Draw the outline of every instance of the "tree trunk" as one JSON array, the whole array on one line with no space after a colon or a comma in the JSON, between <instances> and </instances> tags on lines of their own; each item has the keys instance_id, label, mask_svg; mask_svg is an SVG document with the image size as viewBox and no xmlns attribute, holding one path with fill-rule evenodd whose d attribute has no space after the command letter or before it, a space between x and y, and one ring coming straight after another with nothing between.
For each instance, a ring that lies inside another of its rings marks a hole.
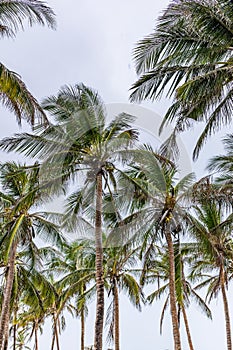
<instances>
[{"instance_id":1,"label":"tree trunk","mask_svg":"<svg viewBox=\"0 0 233 350\"><path fill-rule=\"evenodd\" d=\"M58 325L57 327L58 316L55 314L53 314L53 332L52 339L51 350L55 349L54 348L55 342L56 340L56 344L57 350L60 350L59 338Z\"/></svg>"},{"instance_id":2,"label":"tree trunk","mask_svg":"<svg viewBox=\"0 0 233 350\"><path fill-rule=\"evenodd\" d=\"M59 335L58 330L56 325L55 336L56 334L56 344L57 350L60 350Z\"/></svg>"},{"instance_id":3,"label":"tree trunk","mask_svg":"<svg viewBox=\"0 0 233 350\"><path fill-rule=\"evenodd\" d=\"M13 327L13 350L16 350L16 345L17 331L17 326L16 323Z\"/></svg>"},{"instance_id":4,"label":"tree trunk","mask_svg":"<svg viewBox=\"0 0 233 350\"><path fill-rule=\"evenodd\" d=\"M84 350L85 344L85 323L84 308L82 308L81 313L81 350Z\"/></svg>"},{"instance_id":5,"label":"tree trunk","mask_svg":"<svg viewBox=\"0 0 233 350\"><path fill-rule=\"evenodd\" d=\"M231 332L231 328L229 311L228 302L225 287L225 273L222 265L221 264L220 271L220 280L222 295L224 308L225 318L226 331L227 345L227 350L232 350Z\"/></svg>"},{"instance_id":6,"label":"tree trunk","mask_svg":"<svg viewBox=\"0 0 233 350\"><path fill-rule=\"evenodd\" d=\"M39 350L38 343L38 322L36 319L35 324L35 347L34 348L35 350Z\"/></svg>"},{"instance_id":7,"label":"tree trunk","mask_svg":"<svg viewBox=\"0 0 233 350\"><path fill-rule=\"evenodd\" d=\"M176 301L175 280L175 271L174 254L174 250L172 238L171 234L167 226L165 230L165 235L167 243L168 248L169 260L169 286L170 304L170 308L172 320L173 335L174 341L175 350L181 350L181 343L180 338L179 323L177 314Z\"/></svg>"},{"instance_id":8,"label":"tree trunk","mask_svg":"<svg viewBox=\"0 0 233 350\"><path fill-rule=\"evenodd\" d=\"M119 298L117 285L115 280L114 285L114 336L115 350L120 350L120 338L119 317Z\"/></svg>"},{"instance_id":9,"label":"tree trunk","mask_svg":"<svg viewBox=\"0 0 233 350\"><path fill-rule=\"evenodd\" d=\"M188 320L186 312L184 305L181 306L183 307L181 307L184 320L186 332L188 340L190 350L194 350L194 349L191 336Z\"/></svg>"},{"instance_id":10,"label":"tree trunk","mask_svg":"<svg viewBox=\"0 0 233 350\"><path fill-rule=\"evenodd\" d=\"M104 317L104 291L103 268L103 258L102 235L102 172L98 172L96 179L97 183L96 190L96 206L95 229L95 234L96 256L96 264L95 262L96 270L96 289L97 293L96 310L95 331L94 350L102 350L103 327Z\"/></svg>"},{"instance_id":11,"label":"tree trunk","mask_svg":"<svg viewBox=\"0 0 233 350\"><path fill-rule=\"evenodd\" d=\"M11 247L9 256L8 263L6 278L6 282L3 293L3 300L1 313L0 322L0 350L3 350L4 348L5 341L9 340L8 339L9 328L10 314L10 310L11 298L12 290L14 279L14 275L15 263L17 247L17 243L14 242Z\"/></svg>"},{"instance_id":12,"label":"tree trunk","mask_svg":"<svg viewBox=\"0 0 233 350\"><path fill-rule=\"evenodd\" d=\"M8 349L9 335L9 331L8 333L4 340L4 347L3 345L4 350L7 350Z\"/></svg>"},{"instance_id":13,"label":"tree trunk","mask_svg":"<svg viewBox=\"0 0 233 350\"><path fill-rule=\"evenodd\" d=\"M53 331L52 338L51 350L54 350L55 338L55 331Z\"/></svg>"}]
</instances>

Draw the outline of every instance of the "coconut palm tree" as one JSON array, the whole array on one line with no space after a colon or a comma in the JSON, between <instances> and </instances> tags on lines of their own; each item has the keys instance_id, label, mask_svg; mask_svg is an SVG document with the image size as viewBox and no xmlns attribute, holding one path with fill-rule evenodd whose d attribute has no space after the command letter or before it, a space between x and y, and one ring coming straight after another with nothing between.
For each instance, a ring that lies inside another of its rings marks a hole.
<instances>
[{"instance_id":1,"label":"coconut palm tree","mask_svg":"<svg viewBox=\"0 0 233 350\"><path fill-rule=\"evenodd\" d=\"M39 350L39 330L42 334L43 325L50 309L56 296L53 286L46 280L42 274L34 269L33 271L25 269L25 271L19 271L17 277L15 275L15 280L18 277L24 286L24 291L21 286L18 290L20 301L16 304L18 304L18 309L13 321L13 327L15 327L15 331L14 340L13 346L17 346L16 345L17 336L24 331L28 332L28 337L27 342L29 342L34 338L35 349Z\"/></svg>"},{"instance_id":2,"label":"coconut palm tree","mask_svg":"<svg viewBox=\"0 0 233 350\"><path fill-rule=\"evenodd\" d=\"M209 194L211 189L214 193L214 187L210 183L206 192L196 195L194 207L194 216L189 214L189 219L191 224L190 231L198 242L199 248L199 257L194 265L195 266L194 270L196 274L196 278L198 278L198 271L200 274L199 278L203 278L203 272L209 271L209 275L204 282L200 283L199 287L206 286L209 282L209 287L208 294L211 300L213 296L216 296L219 291L221 291L224 308L226 333L227 347L228 350L232 350L231 330L228 300L226 290L228 283L228 267L232 260L233 254L233 242L232 237L233 219L232 210L226 215L227 212L225 204L222 199L211 198ZM215 272L211 276L210 272Z\"/></svg>"},{"instance_id":3,"label":"coconut palm tree","mask_svg":"<svg viewBox=\"0 0 233 350\"><path fill-rule=\"evenodd\" d=\"M52 191L59 191L80 173L83 177L79 182L79 188L73 195L72 200L76 205L74 212L74 219L79 211L84 209L88 211L94 210L95 218L96 272L97 301L96 306L95 349L102 350L102 340L104 313L104 291L103 268L102 225L102 204L103 186L112 180L114 189L115 185L113 175L117 170L117 165L126 160L128 156L127 150L137 138L137 132L131 128L130 123L135 119L131 116L123 113L116 117L113 121L106 125L106 113L104 105L98 93L82 84L78 84L72 87L64 86L57 95L44 100L43 106L55 119L55 124L51 124L44 130L38 130L38 134L22 134L2 142L2 148L9 151L14 150L22 152L32 157L36 157L42 160L43 164L41 171L41 183L48 187L48 183ZM71 216L72 212L67 214Z\"/></svg>"},{"instance_id":4,"label":"coconut palm tree","mask_svg":"<svg viewBox=\"0 0 233 350\"><path fill-rule=\"evenodd\" d=\"M38 248L33 242L30 242L30 248L29 245L18 246L15 264L14 278L12 291L10 308L11 318L11 328L9 332L13 339L12 344L13 349L16 349L18 335L22 341L27 342L35 335L35 344L38 344L38 333L39 327L42 331L42 325L48 314L48 310L54 302L56 295L54 288L42 274L41 272L44 255L46 250L46 258L51 254L49 247ZM5 345L9 340L5 339Z\"/></svg>"},{"instance_id":5,"label":"coconut palm tree","mask_svg":"<svg viewBox=\"0 0 233 350\"><path fill-rule=\"evenodd\" d=\"M29 91L24 83L21 79L18 74L8 69L0 62L0 102L15 114L18 124L21 124L21 120L24 119L32 125L36 122L40 122L47 123L47 117L37 101ZM47 25L52 28L55 28L55 16L51 8L44 3L38 0L34 0L30 1L26 0L0 0L0 37L14 37L19 30L25 28L25 23L28 19L28 24L31 26L35 24L43 25Z\"/></svg>"},{"instance_id":6,"label":"coconut palm tree","mask_svg":"<svg viewBox=\"0 0 233 350\"><path fill-rule=\"evenodd\" d=\"M106 239L106 246L104 249L104 277L107 284L106 286L109 296L112 296L112 301L109 306L107 318L107 323L110 323L108 338L111 342L114 338L114 350L120 350L120 314L119 293L122 292L126 294L131 302L137 309L141 310L141 302L144 300L141 288L135 277L139 275L141 270L137 267L138 263L138 248L135 248L130 245L126 245L122 247L112 247L108 245Z\"/></svg>"},{"instance_id":7,"label":"coconut palm tree","mask_svg":"<svg viewBox=\"0 0 233 350\"><path fill-rule=\"evenodd\" d=\"M191 300L190 299L194 300L201 308L209 318L212 318L210 310L203 299L199 296L193 287L191 282L192 282L186 274L187 267L189 267L195 253L196 256L196 243L180 243L179 239L174 242L175 266L175 271L176 297L178 317L180 320L180 313L183 317L190 350L194 349L193 343L186 310L190 304ZM162 334L162 328L165 312L169 304L169 282L168 256L166 247L159 248L159 254L156 260L151 261L151 266L148 270L145 277L145 284L154 282L158 281L158 288L147 297L149 304L153 303L155 299L160 299L165 294L166 296L161 315L160 322L160 331Z\"/></svg>"},{"instance_id":8,"label":"coconut palm tree","mask_svg":"<svg viewBox=\"0 0 233 350\"><path fill-rule=\"evenodd\" d=\"M96 291L95 284L95 248L92 241L81 239L65 245L63 248L62 254L57 254L47 265L48 272L59 276L59 279L54 284L58 298L57 299L53 309L54 321L54 330L56 330L56 322L58 323L60 317L65 308L67 310L73 315L80 317L81 323L80 340L81 350L84 350L85 346L85 319L88 313L88 302L92 300ZM54 333L54 341L55 339L55 331Z\"/></svg>"},{"instance_id":9,"label":"coconut palm tree","mask_svg":"<svg viewBox=\"0 0 233 350\"><path fill-rule=\"evenodd\" d=\"M162 157L159 159L158 154L146 149L139 149L137 157L137 167L133 166L129 172L125 172L124 177L129 177L132 185L128 185L128 192L123 191L124 200L128 196L127 203L130 203L130 209L133 213L124 219L117 227L128 240L136 241L141 247L141 251L140 255L143 261L143 268L141 282L143 283L146 270L148 269L151 261L157 253L157 247L156 243L164 239L168 247L169 267L169 289L170 307L172 318L173 335L175 347L175 350L180 350L181 346L178 317L177 316L175 273L175 263L173 239L178 236L183 230L186 211L183 200L188 194L193 178L193 174L189 174L178 182L176 182L177 169L172 163Z\"/></svg>"},{"instance_id":10,"label":"coconut palm tree","mask_svg":"<svg viewBox=\"0 0 233 350\"><path fill-rule=\"evenodd\" d=\"M193 156L196 158L208 137L219 130L222 126L231 123L232 95L232 77L231 73L232 65L233 32L232 21L233 10L231 1L219 0L210 1L206 0L173 0L158 19L157 25L153 33L138 42L134 52L134 57L139 78L132 88L131 100L138 101L145 99L155 100L164 93L170 97L174 97L174 101L165 116L162 125L175 121L175 133L187 129L196 122L204 121L205 125L195 147Z\"/></svg>"},{"instance_id":11,"label":"coconut palm tree","mask_svg":"<svg viewBox=\"0 0 233 350\"><path fill-rule=\"evenodd\" d=\"M8 332L10 316L10 309L12 293L15 277L15 266L17 255L17 251L20 246L25 246L30 248L33 244L33 239L37 236L49 241L55 242L61 246L64 241L56 225L50 221L49 214L33 211L33 208L43 203L43 200L48 200L48 195L43 193L39 187L39 171L37 166L27 169L13 162L9 162L1 165L0 172L0 178L3 192L0 192L0 199L1 213L0 217L1 225L1 248L4 264L6 268L5 275L5 283L3 289L3 299L0 320L0 349L4 349L4 344L8 337Z\"/></svg>"},{"instance_id":12,"label":"coconut palm tree","mask_svg":"<svg viewBox=\"0 0 233 350\"><path fill-rule=\"evenodd\" d=\"M60 311L65 307L69 310L74 310L76 315L80 317L81 321L81 350L85 349L84 343L85 335L85 318L88 313L87 305L93 298L96 290L95 275L95 246L93 240L89 240L79 239L66 246L64 250L64 257L55 257L49 266L55 273L65 274L56 284L56 291L61 290L61 302ZM106 324L107 326L109 323L108 342L114 340L115 348L119 350L120 346L119 325L119 292L124 292L128 295L131 302L139 309L141 308L140 302L142 299L142 294L141 289L134 275L139 274L140 270L135 267L137 260L136 253L138 249L133 249L128 246L122 247L112 247L108 246L107 237L103 237L103 257L104 283L108 296L112 297L107 313Z\"/></svg>"}]
</instances>

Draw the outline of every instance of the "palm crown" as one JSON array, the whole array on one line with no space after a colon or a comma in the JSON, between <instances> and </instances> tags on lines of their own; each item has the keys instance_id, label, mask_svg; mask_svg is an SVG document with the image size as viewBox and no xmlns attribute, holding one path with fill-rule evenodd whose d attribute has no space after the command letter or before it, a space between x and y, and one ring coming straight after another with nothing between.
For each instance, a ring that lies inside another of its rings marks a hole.
<instances>
[{"instance_id":1,"label":"palm crown","mask_svg":"<svg viewBox=\"0 0 233 350\"><path fill-rule=\"evenodd\" d=\"M36 122L43 123L47 123L47 117L37 101L32 95L18 74L8 69L0 62L0 97L2 104L15 114L18 123L21 124L23 118L33 126ZM55 15L51 8L41 1L35 0L0 0L0 37L14 37L19 29L24 29L26 20L28 20L29 25L31 26L35 24L46 25L52 28L55 28Z\"/></svg>"},{"instance_id":2,"label":"palm crown","mask_svg":"<svg viewBox=\"0 0 233 350\"><path fill-rule=\"evenodd\" d=\"M132 86L131 100L154 99L159 98L164 91L169 96L175 96L175 100L165 115L162 126L175 120L175 130L179 131L190 127L195 122L204 120L206 124L194 150L194 157L197 157L208 136L219 130L221 126L231 122L232 95L232 62L233 30L232 21L233 9L231 1L219 0L210 1L204 0L180 0L171 2L158 21L158 25L153 33L138 43L134 53L137 71L140 76L139 80Z\"/></svg>"}]
</instances>

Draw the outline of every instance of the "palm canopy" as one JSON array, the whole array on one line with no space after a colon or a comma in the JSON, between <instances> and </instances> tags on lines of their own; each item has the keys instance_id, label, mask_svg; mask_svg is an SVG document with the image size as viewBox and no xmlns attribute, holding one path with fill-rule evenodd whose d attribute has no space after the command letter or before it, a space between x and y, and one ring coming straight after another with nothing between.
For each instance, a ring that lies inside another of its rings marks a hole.
<instances>
[{"instance_id":1,"label":"palm canopy","mask_svg":"<svg viewBox=\"0 0 233 350\"><path fill-rule=\"evenodd\" d=\"M158 23L154 32L139 42L134 52L137 72L140 76L139 80L132 86L131 100L138 101L145 99L157 99L165 92L168 97L175 96L174 102L168 110L164 118L161 128L167 123L175 122L175 133L191 127L195 122L205 121L205 127L196 144L193 155L195 159L208 137L217 131L224 125L231 122L232 96L232 63L233 29L232 19L233 9L231 1L221 0L179 0L172 1L167 8L159 18Z\"/></svg>"},{"instance_id":2,"label":"palm canopy","mask_svg":"<svg viewBox=\"0 0 233 350\"><path fill-rule=\"evenodd\" d=\"M17 257L17 252L19 248L23 246L27 247L29 252L34 254L35 249L34 239L36 236L62 246L65 241L60 234L59 229L50 219L51 215L32 210L42 203L43 199L47 198L47 194L44 196L39 186L39 171L37 166L27 169L13 162L9 162L2 165L0 169L0 173L2 188L4 192L0 192L0 206L1 210L0 219L0 246L4 264L7 265L6 276L6 280L3 291L3 301L1 311L0 334L0 348L3 349L8 340L8 330L11 311L10 306L14 284L16 276L15 271L15 264Z\"/></svg>"},{"instance_id":3,"label":"palm canopy","mask_svg":"<svg viewBox=\"0 0 233 350\"><path fill-rule=\"evenodd\" d=\"M199 287L205 286L209 284L207 295L210 299L220 291L222 295L225 317L225 321L227 345L228 350L232 349L230 317L226 288L228 284L229 276L229 267L231 264L233 256L233 247L232 232L233 222L232 207L228 216L225 209L225 203L208 197L207 200L201 199L194 208L196 217L190 217L191 225L190 229L192 233L198 241L200 248L200 258L196 261L197 271L201 271L200 278L203 271L211 271L212 273L206 278L204 282L200 283ZM213 272L217 271L217 276L213 276Z\"/></svg>"},{"instance_id":4,"label":"palm canopy","mask_svg":"<svg viewBox=\"0 0 233 350\"><path fill-rule=\"evenodd\" d=\"M93 181L98 173L101 171L106 181L110 178L114 184L113 173L119 164L127 159L128 155L127 149L132 145L137 138L137 132L131 128L130 123L135 119L130 115L123 113L116 117L106 126L106 112L104 104L98 93L82 84L78 84L74 86L65 86L59 91L58 95L47 98L43 103L43 107L48 111L54 119L53 123L51 122L46 129L38 128L35 134L18 134L14 137L4 139L1 143L1 148L7 151L18 151L30 157L35 157L41 161L40 184L51 185L52 190L59 191L64 186L68 185L70 181L75 179L75 174L82 173L82 178L78 177L80 190L74 193L70 200L74 205L75 214L77 213L80 202L85 198L90 202L94 199L91 195L95 189L95 181Z\"/></svg>"},{"instance_id":5,"label":"palm canopy","mask_svg":"<svg viewBox=\"0 0 233 350\"><path fill-rule=\"evenodd\" d=\"M35 209L44 202L48 200L48 196L41 191L39 187L39 172L38 167L33 167L29 169L13 162L8 162L1 165L0 171L0 175L2 190L0 193L0 201L1 213L0 217L1 229L1 245L6 262L13 242L17 242L18 245L28 246L29 251L33 251L33 241L36 236L56 244L61 247L64 243L64 239L60 233L58 226L50 220L57 215L37 211Z\"/></svg>"},{"instance_id":6,"label":"palm canopy","mask_svg":"<svg viewBox=\"0 0 233 350\"><path fill-rule=\"evenodd\" d=\"M200 251L199 253L206 259L207 259L218 269L221 265L225 270L225 268L231 260L233 255L233 243L231 235L233 224L233 218L232 211L226 216L225 206L219 201L208 198L208 201L202 201L193 207L196 216L189 215L190 227L190 231L199 243Z\"/></svg>"},{"instance_id":7,"label":"palm canopy","mask_svg":"<svg viewBox=\"0 0 233 350\"><path fill-rule=\"evenodd\" d=\"M55 28L55 15L51 8L43 2L36 0L0 0L0 36L3 37L7 36L10 37L14 37L19 29L24 29L27 19L30 26L35 24L46 25L52 28ZM8 69L0 62L0 97L2 104L15 114L18 123L21 124L21 120L24 119L32 125L36 122L47 122L47 117L37 101L31 94L22 80L16 73Z\"/></svg>"},{"instance_id":8,"label":"palm canopy","mask_svg":"<svg viewBox=\"0 0 233 350\"><path fill-rule=\"evenodd\" d=\"M174 243L175 267L175 275L176 293L178 314L186 309L190 304L190 299L192 298L206 315L210 318L212 318L210 310L202 298L197 293L193 287L190 278L186 274L186 268L192 263L193 255L196 255L197 243L181 243L178 238ZM160 299L165 294L166 296L161 315L160 322L160 331L162 334L162 328L165 312L169 304L169 282L168 253L165 246L161 248L155 260L151 260L150 268L148 269L145 280L145 283L149 283L158 281L158 288L147 297L149 304L152 304L155 299Z\"/></svg>"},{"instance_id":9,"label":"palm canopy","mask_svg":"<svg viewBox=\"0 0 233 350\"><path fill-rule=\"evenodd\" d=\"M159 238L164 237L165 227L168 223L174 233L181 230L182 223L186 215L185 205L191 193L195 174L191 173L178 180L178 168L171 162L162 157L160 157L158 153L144 148L132 152L134 159L138 162L130 165L128 170L121 174L117 195L115 198L116 207L123 208L121 211L129 214L113 228L109 240L114 240L121 232L121 238L127 240L139 240L140 244L147 237L145 245L141 245L142 249L147 246L147 243L152 239L154 243ZM110 220L114 219L110 212Z\"/></svg>"},{"instance_id":10,"label":"palm canopy","mask_svg":"<svg viewBox=\"0 0 233 350\"><path fill-rule=\"evenodd\" d=\"M24 29L25 24L26 20L31 27L34 24L47 25L52 28L55 28L56 23L54 13L51 8L41 1L37 0L0 0L0 34L2 37L7 36L15 36L18 30Z\"/></svg>"},{"instance_id":11,"label":"palm canopy","mask_svg":"<svg viewBox=\"0 0 233 350\"><path fill-rule=\"evenodd\" d=\"M223 183L227 184L231 184L232 183L233 161L233 134L228 134L224 137L223 142L225 154L215 156L210 159L208 165L208 170L218 174L217 181Z\"/></svg>"},{"instance_id":12,"label":"palm canopy","mask_svg":"<svg viewBox=\"0 0 233 350\"><path fill-rule=\"evenodd\" d=\"M57 96L53 96L45 100L43 104L44 108L50 112L51 116L55 119L55 123L50 123L46 129L39 129L37 135L23 134L3 141L2 147L8 151L13 150L20 151L32 157L38 157L42 162L40 174L41 185L46 187L53 193L58 193L68 185L79 176L78 189L71 197L68 209L66 226L72 233L76 227L76 216L84 211L92 212L95 219L96 263L96 276L97 306L95 336L95 347L102 350L102 338L104 307L104 292L102 242L102 208L103 182L109 190L110 179L115 190L116 184L113 173L117 171L117 165L125 162L129 156L127 151L137 138L137 132L133 130L130 124L134 119L132 116L122 113L106 126L106 112L103 102L98 93L82 84L78 84L72 87L65 86L59 92ZM67 222L72 222L70 227Z\"/></svg>"}]
</instances>

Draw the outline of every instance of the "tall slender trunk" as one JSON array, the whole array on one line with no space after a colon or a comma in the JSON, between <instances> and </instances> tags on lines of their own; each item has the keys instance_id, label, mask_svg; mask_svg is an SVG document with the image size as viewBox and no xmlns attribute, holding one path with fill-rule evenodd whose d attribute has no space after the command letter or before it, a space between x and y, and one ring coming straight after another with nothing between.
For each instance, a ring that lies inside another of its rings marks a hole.
<instances>
[{"instance_id":1,"label":"tall slender trunk","mask_svg":"<svg viewBox=\"0 0 233 350\"><path fill-rule=\"evenodd\" d=\"M120 337L119 316L119 298L117 284L115 280L114 285L114 336L115 350L120 350Z\"/></svg>"},{"instance_id":2,"label":"tall slender trunk","mask_svg":"<svg viewBox=\"0 0 233 350\"><path fill-rule=\"evenodd\" d=\"M9 331L8 333L4 340L4 347L3 345L4 350L7 350L8 349L9 335Z\"/></svg>"},{"instance_id":3,"label":"tall slender trunk","mask_svg":"<svg viewBox=\"0 0 233 350\"><path fill-rule=\"evenodd\" d=\"M16 345L17 331L17 326L16 323L13 327L13 350L16 350Z\"/></svg>"},{"instance_id":4,"label":"tall slender trunk","mask_svg":"<svg viewBox=\"0 0 233 350\"><path fill-rule=\"evenodd\" d=\"M59 333L58 332L57 325L55 331L56 340L56 344L57 350L60 350Z\"/></svg>"},{"instance_id":5,"label":"tall slender trunk","mask_svg":"<svg viewBox=\"0 0 233 350\"><path fill-rule=\"evenodd\" d=\"M52 339L51 350L54 350L55 338L55 332L53 329Z\"/></svg>"},{"instance_id":6,"label":"tall slender trunk","mask_svg":"<svg viewBox=\"0 0 233 350\"><path fill-rule=\"evenodd\" d=\"M3 300L1 313L0 322L0 350L3 350L4 348L5 341L9 340L8 339L9 327L10 315L10 311L11 297L14 278L15 260L16 258L17 244L18 243L14 242L11 247L10 253L9 255L7 271L6 278L6 283L4 289L3 296Z\"/></svg>"},{"instance_id":7,"label":"tall slender trunk","mask_svg":"<svg viewBox=\"0 0 233 350\"><path fill-rule=\"evenodd\" d=\"M96 270L96 289L97 293L96 310L95 331L94 350L102 350L103 327L104 317L104 291L103 268L103 258L102 235L102 175L101 171L97 174L96 181L97 182L96 189L96 197L95 230L95 234L96 256L96 264L95 262Z\"/></svg>"},{"instance_id":8,"label":"tall slender trunk","mask_svg":"<svg viewBox=\"0 0 233 350\"><path fill-rule=\"evenodd\" d=\"M81 311L81 350L84 350L85 344L85 322L84 307L83 307Z\"/></svg>"},{"instance_id":9,"label":"tall slender trunk","mask_svg":"<svg viewBox=\"0 0 233 350\"><path fill-rule=\"evenodd\" d=\"M56 341L57 350L60 350L59 337L59 333L57 325L58 319L58 315L55 313L53 313L53 335L52 339L51 350L55 349L54 348L55 342Z\"/></svg>"},{"instance_id":10,"label":"tall slender trunk","mask_svg":"<svg viewBox=\"0 0 233 350\"><path fill-rule=\"evenodd\" d=\"M35 348L33 349L38 350L39 350L38 343L38 322L36 319L35 324Z\"/></svg>"},{"instance_id":11,"label":"tall slender trunk","mask_svg":"<svg viewBox=\"0 0 233 350\"><path fill-rule=\"evenodd\" d=\"M56 344L57 350L60 350L59 336L58 325L58 315L56 314L57 315L53 315L54 327L54 338L53 345L55 340L56 342Z\"/></svg>"},{"instance_id":12,"label":"tall slender trunk","mask_svg":"<svg viewBox=\"0 0 233 350\"><path fill-rule=\"evenodd\" d=\"M14 311L13 326L13 350L16 350L17 333L17 319L18 309L19 299L18 301L19 296L18 295L16 302L16 306L14 307Z\"/></svg>"},{"instance_id":13,"label":"tall slender trunk","mask_svg":"<svg viewBox=\"0 0 233 350\"><path fill-rule=\"evenodd\" d=\"M190 350L194 350L194 349L191 336L188 320L186 312L184 305L183 304L181 308L184 320L186 332L188 340Z\"/></svg>"},{"instance_id":14,"label":"tall slender trunk","mask_svg":"<svg viewBox=\"0 0 233 350\"><path fill-rule=\"evenodd\" d=\"M168 248L169 260L169 286L170 304L170 308L172 320L173 335L174 341L175 350L181 350L181 344L180 337L179 324L176 305L176 301L175 280L175 269L174 254L174 250L172 238L169 228L169 227L168 223L167 226L165 230L165 235L167 243Z\"/></svg>"},{"instance_id":15,"label":"tall slender trunk","mask_svg":"<svg viewBox=\"0 0 233 350\"><path fill-rule=\"evenodd\" d=\"M220 282L222 294L224 308L225 318L226 331L227 345L227 350L232 350L231 332L231 328L229 311L228 302L225 287L225 274L223 266L221 264L220 269Z\"/></svg>"}]
</instances>

